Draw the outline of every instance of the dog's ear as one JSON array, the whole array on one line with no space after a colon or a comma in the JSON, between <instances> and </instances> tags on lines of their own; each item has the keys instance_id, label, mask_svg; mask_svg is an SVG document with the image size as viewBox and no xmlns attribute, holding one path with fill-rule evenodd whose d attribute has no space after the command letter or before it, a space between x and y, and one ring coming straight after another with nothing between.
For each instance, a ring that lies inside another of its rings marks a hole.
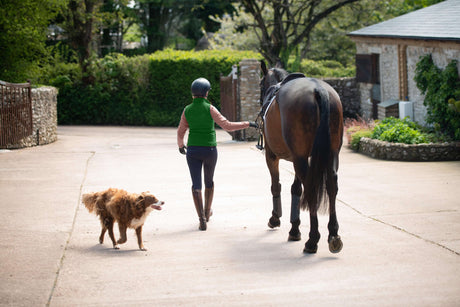
<instances>
[{"instance_id":1,"label":"dog's ear","mask_svg":"<svg viewBox=\"0 0 460 307\"><path fill-rule=\"evenodd\" d=\"M136 205L135 203L136 210L141 211L143 210L145 201L144 195L139 195L136 200Z\"/></svg>"}]
</instances>

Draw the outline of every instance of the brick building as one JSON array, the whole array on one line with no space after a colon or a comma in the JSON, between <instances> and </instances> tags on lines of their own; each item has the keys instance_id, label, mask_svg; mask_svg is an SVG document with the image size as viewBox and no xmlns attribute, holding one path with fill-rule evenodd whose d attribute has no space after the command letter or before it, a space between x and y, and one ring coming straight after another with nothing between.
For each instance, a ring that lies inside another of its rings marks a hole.
<instances>
[{"instance_id":1,"label":"brick building","mask_svg":"<svg viewBox=\"0 0 460 307\"><path fill-rule=\"evenodd\" d=\"M404 108L403 115L411 115L412 119L420 123L425 123L426 108L423 104L424 97L416 85L414 79L416 65L422 56L431 54L435 65L443 69L453 60L457 60L460 69L460 0L449 0L352 32L348 34L356 44L357 53L356 57L357 73L357 79L360 91L362 113L365 118L377 118L386 115L382 108L392 111Z\"/></svg>"}]
</instances>

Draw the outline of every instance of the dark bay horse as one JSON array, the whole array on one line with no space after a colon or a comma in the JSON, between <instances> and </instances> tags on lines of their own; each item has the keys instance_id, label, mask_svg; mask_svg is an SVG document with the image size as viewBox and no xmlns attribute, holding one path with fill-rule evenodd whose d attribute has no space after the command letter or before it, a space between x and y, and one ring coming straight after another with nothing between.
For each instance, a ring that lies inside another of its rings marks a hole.
<instances>
[{"instance_id":1,"label":"dark bay horse","mask_svg":"<svg viewBox=\"0 0 460 307\"><path fill-rule=\"evenodd\" d=\"M279 177L279 160L283 159L292 162L295 170L295 178L291 188L291 210L290 221L292 225L289 235L288 240L297 241L301 239L301 234L299 230L300 220L300 208L309 210L310 218L310 226L309 239L305 244L304 253L316 253L320 237L317 214L329 206L328 241L331 253L337 253L341 251L343 244L338 233L338 224L335 205L338 188L337 172L339 164L339 152L342 146L343 128L343 112L341 102L338 94L330 85L321 80L305 77L299 74L288 75L286 71L276 68L268 69L262 60L261 67L264 75L261 82L261 102L265 105L271 102L265 113L263 133L265 141L265 151L266 161L271 177L271 190L273 198L273 210L268 226L272 228L279 227L282 210L280 194L281 188Z\"/></svg>"}]
</instances>

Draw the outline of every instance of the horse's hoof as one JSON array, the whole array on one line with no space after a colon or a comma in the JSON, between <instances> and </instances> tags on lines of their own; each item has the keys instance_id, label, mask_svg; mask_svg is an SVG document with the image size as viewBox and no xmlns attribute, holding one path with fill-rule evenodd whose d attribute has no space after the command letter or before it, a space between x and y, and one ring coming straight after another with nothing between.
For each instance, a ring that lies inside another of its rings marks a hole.
<instances>
[{"instance_id":1,"label":"horse's hoof","mask_svg":"<svg viewBox=\"0 0 460 307\"><path fill-rule=\"evenodd\" d=\"M313 254L317 252L317 246L313 248L309 248L305 247L303 251L305 253L309 254Z\"/></svg>"},{"instance_id":2,"label":"horse's hoof","mask_svg":"<svg viewBox=\"0 0 460 307\"><path fill-rule=\"evenodd\" d=\"M199 230L204 231L208 230L207 229L207 225L205 219L201 220L200 218L200 221Z\"/></svg>"},{"instance_id":3,"label":"horse's hoof","mask_svg":"<svg viewBox=\"0 0 460 307\"><path fill-rule=\"evenodd\" d=\"M328 239L330 253L338 253L342 250L343 246L342 240L341 240L340 236L333 236Z\"/></svg>"},{"instance_id":4,"label":"horse's hoof","mask_svg":"<svg viewBox=\"0 0 460 307\"><path fill-rule=\"evenodd\" d=\"M297 234L293 234L289 233L288 240L289 241L300 241L301 239L301 234L299 231Z\"/></svg>"},{"instance_id":5,"label":"horse's hoof","mask_svg":"<svg viewBox=\"0 0 460 307\"><path fill-rule=\"evenodd\" d=\"M272 229L276 227L280 227L280 222L279 218L277 218L273 216L269 219L268 226L268 227L272 228Z\"/></svg>"},{"instance_id":6,"label":"horse's hoof","mask_svg":"<svg viewBox=\"0 0 460 307\"><path fill-rule=\"evenodd\" d=\"M278 227L280 227L280 223L278 223L274 225L269 221L267 225L268 225L268 227L272 229Z\"/></svg>"},{"instance_id":7,"label":"horse's hoof","mask_svg":"<svg viewBox=\"0 0 460 307\"><path fill-rule=\"evenodd\" d=\"M318 246L317 244L312 244L307 241L305 245L305 247L303 251L305 253L312 254L317 252Z\"/></svg>"}]
</instances>

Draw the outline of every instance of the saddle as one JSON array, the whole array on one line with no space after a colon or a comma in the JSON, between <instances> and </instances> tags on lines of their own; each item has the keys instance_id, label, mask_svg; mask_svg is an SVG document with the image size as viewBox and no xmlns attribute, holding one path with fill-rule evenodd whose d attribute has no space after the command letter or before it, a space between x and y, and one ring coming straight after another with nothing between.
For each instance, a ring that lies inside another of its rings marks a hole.
<instances>
[{"instance_id":1,"label":"saddle","mask_svg":"<svg viewBox=\"0 0 460 307\"><path fill-rule=\"evenodd\" d=\"M264 149L263 140L263 133L262 131L266 113L268 108L276 97L281 87L287 83L295 79L302 78L307 78L303 73L292 73L287 76L280 82L276 84L269 87L263 101L261 109L256 119L261 119L261 124L259 124L259 135L258 142L256 148L262 150Z\"/></svg>"},{"instance_id":2,"label":"saddle","mask_svg":"<svg viewBox=\"0 0 460 307\"><path fill-rule=\"evenodd\" d=\"M295 79L302 78L306 78L306 76L302 73L292 73L287 76L280 82L276 84L269 87L267 91L267 93L262 104L262 107L259 113L260 116L263 116L265 114L266 110L270 104L271 101L275 98L279 91L282 86L291 81Z\"/></svg>"}]
</instances>

